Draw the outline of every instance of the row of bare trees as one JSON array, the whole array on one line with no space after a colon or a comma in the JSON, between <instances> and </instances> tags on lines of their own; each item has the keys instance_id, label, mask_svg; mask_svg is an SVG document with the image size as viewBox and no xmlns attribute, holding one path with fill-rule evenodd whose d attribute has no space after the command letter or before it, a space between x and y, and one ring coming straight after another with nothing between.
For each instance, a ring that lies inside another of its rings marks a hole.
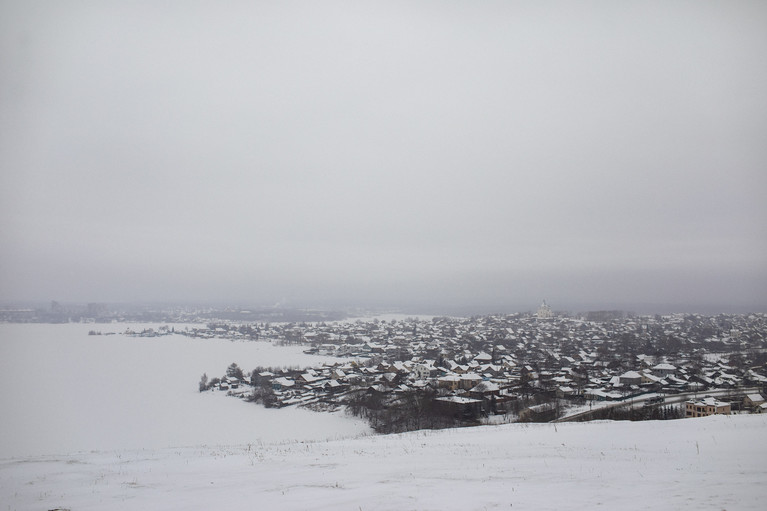
<instances>
[{"instance_id":1,"label":"row of bare trees","mask_svg":"<svg viewBox=\"0 0 767 511\"><path fill-rule=\"evenodd\" d=\"M373 429L380 433L394 433L424 429L437 429L461 426L469 423L462 417L458 416L435 400L437 394L435 390L428 387L424 389L412 390L399 394L388 394L362 389L350 394L346 402L347 410L350 414L367 419Z\"/></svg>"}]
</instances>

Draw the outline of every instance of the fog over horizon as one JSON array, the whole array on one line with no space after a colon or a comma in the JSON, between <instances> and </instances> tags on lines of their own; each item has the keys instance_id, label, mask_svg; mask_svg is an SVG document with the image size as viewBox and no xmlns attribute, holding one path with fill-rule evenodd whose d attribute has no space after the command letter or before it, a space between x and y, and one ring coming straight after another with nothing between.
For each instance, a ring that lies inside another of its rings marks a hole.
<instances>
[{"instance_id":1,"label":"fog over horizon","mask_svg":"<svg viewBox=\"0 0 767 511\"><path fill-rule=\"evenodd\" d=\"M756 1L602 2L434 1L348 2L135 2L10 1L0 1L0 301L280 303L302 307L384 307L431 311L471 308L493 311L534 309L545 297L555 309L622 308L635 310L766 311L767 296L767 3Z\"/></svg>"}]
</instances>

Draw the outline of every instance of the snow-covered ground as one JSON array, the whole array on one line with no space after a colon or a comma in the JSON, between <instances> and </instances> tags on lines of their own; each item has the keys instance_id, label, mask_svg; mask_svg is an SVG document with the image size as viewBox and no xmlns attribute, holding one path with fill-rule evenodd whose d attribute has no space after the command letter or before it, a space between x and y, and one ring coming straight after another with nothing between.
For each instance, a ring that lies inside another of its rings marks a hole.
<instances>
[{"instance_id":1,"label":"snow-covered ground","mask_svg":"<svg viewBox=\"0 0 767 511\"><path fill-rule=\"evenodd\" d=\"M209 509L352 510L596 509L645 510L649 509L758 510L765 509L767 470L767 415L713 417L659 422L610 422L492 426L318 442L264 443L172 449L98 452L0 461L0 497L4 509L141 510Z\"/></svg>"},{"instance_id":2,"label":"snow-covered ground","mask_svg":"<svg viewBox=\"0 0 767 511\"><path fill-rule=\"evenodd\" d=\"M88 330L124 332L125 325L4 325L0 325L0 406L3 411L0 441L0 511L30 509L112 510L213 509L229 508L390 510L511 509L764 509L767 498L767 416L746 415L659 422L605 422L529 425L516 424L382 436L370 435L367 425L342 414L316 413L296 408L270 410L216 393L197 393L197 382L203 371L214 377L234 361L247 370L260 365L314 365L324 359L303 354L300 347L276 347L268 343L189 339L180 335L155 338L86 335Z\"/></svg>"},{"instance_id":3,"label":"snow-covered ground","mask_svg":"<svg viewBox=\"0 0 767 511\"><path fill-rule=\"evenodd\" d=\"M341 414L317 413L302 409L271 410L214 392L200 394L196 388L203 371L210 377L223 375L228 365L235 361L247 372L258 366L309 366L337 359L305 355L300 346L283 347L264 342L236 342L220 339L194 339L179 335L145 338L116 335L88 336L88 330L123 333L129 327L139 331L145 326L156 328L160 325L0 324L0 409L2 413L2 434L0 438L0 458L81 451L133 448L156 448L194 445L243 443L261 441L288 441L339 438L367 434L370 430L366 423ZM177 330L186 326L174 325Z\"/></svg>"}]
</instances>

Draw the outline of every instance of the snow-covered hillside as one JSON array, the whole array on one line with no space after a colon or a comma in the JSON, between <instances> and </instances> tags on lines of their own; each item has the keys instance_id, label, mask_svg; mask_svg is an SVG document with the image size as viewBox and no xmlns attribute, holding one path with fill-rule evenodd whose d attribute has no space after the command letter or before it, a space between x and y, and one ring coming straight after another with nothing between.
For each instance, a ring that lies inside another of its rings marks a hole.
<instances>
[{"instance_id":1,"label":"snow-covered hillside","mask_svg":"<svg viewBox=\"0 0 767 511\"><path fill-rule=\"evenodd\" d=\"M762 510L767 502L767 442L767 416L726 416L659 422L613 422L494 426L326 441L214 446L174 449L99 452L0 461L0 497L6 509L138 510L215 509L441 510L450 509L631 509Z\"/></svg>"}]
</instances>

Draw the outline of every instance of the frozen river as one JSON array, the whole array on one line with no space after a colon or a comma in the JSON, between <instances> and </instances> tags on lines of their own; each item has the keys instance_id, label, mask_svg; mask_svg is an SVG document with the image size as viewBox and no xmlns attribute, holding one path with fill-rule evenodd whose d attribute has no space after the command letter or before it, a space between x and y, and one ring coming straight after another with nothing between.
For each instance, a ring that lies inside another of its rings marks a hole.
<instances>
[{"instance_id":1,"label":"frozen river","mask_svg":"<svg viewBox=\"0 0 767 511\"><path fill-rule=\"evenodd\" d=\"M217 393L198 393L197 384L204 371L210 377L223 375L228 365L236 361L246 372L258 366L313 366L330 359L305 355L300 347L278 347L266 342L236 342L220 339L193 339L178 334L154 338L141 338L122 335L128 327L136 330L146 326L156 328L161 325L105 324L0 324L0 406L3 422L0 438L0 458L18 456L129 448L155 448L200 445L239 444L351 437L370 432L366 424L341 414L318 413L296 408L271 410ZM118 335L89 336L88 331L93 329ZM175 325L176 331L188 325Z\"/></svg>"}]
</instances>

